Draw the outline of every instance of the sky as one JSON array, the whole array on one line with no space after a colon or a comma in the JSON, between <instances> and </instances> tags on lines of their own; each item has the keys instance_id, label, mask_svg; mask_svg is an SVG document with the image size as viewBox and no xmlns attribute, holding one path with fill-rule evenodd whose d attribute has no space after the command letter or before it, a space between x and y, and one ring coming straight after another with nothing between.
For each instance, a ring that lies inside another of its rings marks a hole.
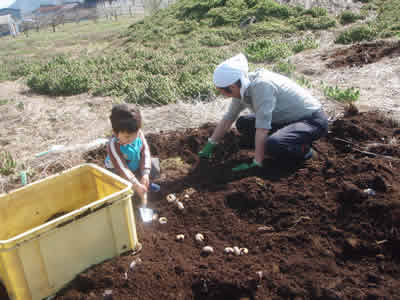
<instances>
[{"instance_id":1,"label":"sky","mask_svg":"<svg viewBox=\"0 0 400 300\"><path fill-rule=\"evenodd\" d=\"M3 8L7 7L14 3L16 1L14 0L0 0L0 9Z\"/></svg>"}]
</instances>

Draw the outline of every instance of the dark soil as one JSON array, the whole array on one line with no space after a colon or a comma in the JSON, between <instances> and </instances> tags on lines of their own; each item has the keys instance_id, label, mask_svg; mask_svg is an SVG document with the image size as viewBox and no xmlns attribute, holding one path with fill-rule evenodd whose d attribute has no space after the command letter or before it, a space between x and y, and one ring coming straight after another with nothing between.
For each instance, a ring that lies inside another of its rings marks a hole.
<instances>
[{"instance_id":1,"label":"dark soil","mask_svg":"<svg viewBox=\"0 0 400 300\"><path fill-rule=\"evenodd\" d=\"M395 138L400 139L400 131L376 113L363 113L335 121L331 126L329 135L314 146L320 152L304 164L293 165L280 161L266 160L265 169L235 174L230 169L241 161L251 161L252 151L239 147L244 144L234 129L225 137L212 161L199 161L197 153L210 135L214 126L209 123L198 129L189 129L184 132L167 132L156 135L147 135L153 155L164 161L179 156L190 168L168 166L160 180L161 192L150 195L150 206L169 219L165 226L158 223L144 224L137 217L137 231L144 249L135 256L129 253L92 267L79 276L54 299L180 299L207 300L322 299L400 299L400 157ZM186 207L182 212L164 199L168 193L175 193ZM224 247L248 247L249 254L238 256L224 254ZM360 152L373 142L386 145L373 148L374 152L389 157L373 156ZM200 254L204 245L211 245L215 252L207 256ZM204 233L205 241L200 244L194 238L196 233ZM129 266L138 256L143 261L131 270ZM185 234L185 240L180 242L175 240L176 234ZM368 188L375 190L374 196L363 191ZM94 158L100 163L104 157L98 156ZM92 152L87 159L96 155Z\"/></svg>"},{"instance_id":2,"label":"dark soil","mask_svg":"<svg viewBox=\"0 0 400 300\"><path fill-rule=\"evenodd\" d=\"M356 66L359 67L368 64L376 62L385 57L396 57L400 56L400 42L380 41L375 42L355 44L347 48L335 50L334 54L325 55L321 58L325 60L330 60L326 65L330 68L338 68L347 66L352 67Z\"/></svg>"}]
</instances>

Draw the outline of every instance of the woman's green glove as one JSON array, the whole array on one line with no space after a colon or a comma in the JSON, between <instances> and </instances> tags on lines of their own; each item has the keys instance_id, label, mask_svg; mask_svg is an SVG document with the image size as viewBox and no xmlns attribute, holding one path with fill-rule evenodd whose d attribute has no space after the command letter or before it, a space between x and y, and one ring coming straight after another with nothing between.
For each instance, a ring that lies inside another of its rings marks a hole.
<instances>
[{"instance_id":1,"label":"woman's green glove","mask_svg":"<svg viewBox=\"0 0 400 300\"><path fill-rule=\"evenodd\" d=\"M262 165L254 160L253 161L253 162L249 164L247 163L243 163L233 168L232 167L232 171L237 172L241 171L245 171L256 167L262 167Z\"/></svg>"},{"instance_id":2,"label":"woman's green glove","mask_svg":"<svg viewBox=\"0 0 400 300\"><path fill-rule=\"evenodd\" d=\"M201 158L205 158L210 159L213 153L214 149L216 146L216 144L209 141L208 141L206 145L203 148L198 154Z\"/></svg>"}]
</instances>

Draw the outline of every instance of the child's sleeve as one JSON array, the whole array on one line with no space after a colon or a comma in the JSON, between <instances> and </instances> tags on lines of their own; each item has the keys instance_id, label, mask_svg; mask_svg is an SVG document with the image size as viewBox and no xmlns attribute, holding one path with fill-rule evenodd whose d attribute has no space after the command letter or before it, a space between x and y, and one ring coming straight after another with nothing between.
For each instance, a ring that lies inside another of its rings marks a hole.
<instances>
[{"instance_id":1,"label":"child's sleeve","mask_svg":"<svg viewBox=\"0 0 400 300\"><path fill-rule=\"evenodd\" d=\"M133 173L129 168L127 164L125 159L124 159L118 143L115 138L112 138L110 142L108 143L107 148L108 154L116 172L122 177L128 180L134 184L138 184L139 182L136 177Z\"/></svg>"},{"instance_id":2,"label":"child's sleeve","mask_svg":"<svg viewBox=\"0 0 400 300\"><path fill-rule=\"evenodd\" d=\"M144 175L149 175L151 170L151 156L149 146L141 129L139 132L140 137L142 141L141 155L140 168L143 176Z\"/></svg>"}]
</instances>

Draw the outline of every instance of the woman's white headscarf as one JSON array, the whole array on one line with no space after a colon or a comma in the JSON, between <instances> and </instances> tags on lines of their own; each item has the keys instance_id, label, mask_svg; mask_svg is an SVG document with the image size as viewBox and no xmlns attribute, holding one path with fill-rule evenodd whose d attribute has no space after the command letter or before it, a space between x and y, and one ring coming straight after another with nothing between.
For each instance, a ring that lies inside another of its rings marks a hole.
<instances>
[{"instance_id":1,"label":"woman's white headscarf","mask_svg":"<svg viewBox=\"0 0 400 300\"><path fill-rule=\"evenodd\" d=\"M213 81L216 87L222 88L230 86L236 82L240 79L241 83L241 87L240 92L242 98L250 83L248 76L248 62L245 56L241 53L237 55L228 59L217 66L214 72Z\"/></svg>"}]
</instances>

